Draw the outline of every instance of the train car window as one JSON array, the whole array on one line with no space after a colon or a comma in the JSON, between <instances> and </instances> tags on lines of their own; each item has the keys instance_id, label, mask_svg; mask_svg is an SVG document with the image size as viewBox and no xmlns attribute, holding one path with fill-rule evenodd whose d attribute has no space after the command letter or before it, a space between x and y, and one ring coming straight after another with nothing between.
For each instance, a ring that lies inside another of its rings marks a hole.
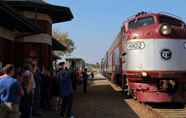
<instances>
[{"instance_id":1,"label":"train car window","mask_svg":"<svg viewBox=\"0 0 186 118\"><path fill-rule=\"evenodd\" d=\"M161 24L165 23L171 25L178 26L182 26L183 24L183 22L177 19L167 16L161 15L160 18L160 22Z\"/></svg>"},{"instance_id":2,"label":"train car window","mask_svg":"<svg viewBox=\"0 0 186 118\"><path fill-rule=\"evenodd\" d=\"M153 24L154 24L155 21L153 17L152 16L148 16L148 17L141 18L135 21L136 20L134 20L130 22L129 23L128 27L130 28L128 29L135 29L143 26L147 26Z\"/></svg>"}]
</instances>

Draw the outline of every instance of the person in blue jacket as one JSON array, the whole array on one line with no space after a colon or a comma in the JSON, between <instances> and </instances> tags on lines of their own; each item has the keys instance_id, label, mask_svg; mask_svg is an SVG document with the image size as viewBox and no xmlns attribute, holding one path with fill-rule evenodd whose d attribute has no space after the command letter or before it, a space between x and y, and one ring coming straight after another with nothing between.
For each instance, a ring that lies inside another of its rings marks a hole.
<instances>
[{"instance_id":1,"label":"person in blue jacket","mask_svg":"<svg viewBox=\"0 0 186 118\"><path fill-rule=\"evenodd\" d=\"M63 65L59 73L58 72L58 76L60 87L59 86L60 90L60 95L62 98L62 103L61 112L60 114L62 118L66 116L69 118L73 118L72 111L71 112L72 108L73 98L73 94L74 90L73 92L72 78L72 74L70 70L66 68L65 67L65 63L63 63Z\"/></svg>"}]
</instances>

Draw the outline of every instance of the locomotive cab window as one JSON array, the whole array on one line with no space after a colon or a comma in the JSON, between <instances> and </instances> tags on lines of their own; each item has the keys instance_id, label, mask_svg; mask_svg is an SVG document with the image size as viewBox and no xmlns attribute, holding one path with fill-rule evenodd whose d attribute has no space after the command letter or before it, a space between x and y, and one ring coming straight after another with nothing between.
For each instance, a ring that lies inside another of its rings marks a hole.
<instances>
[{"instance_id":1,"label":"locomotive cab window","mask_svg":"<svg viewBox=\"0 0 186 118\"><path fill-rule=\"evenodd\" d=\"M130 29L135 29L135 20L133 20L129 22L128 27Z\"/></svg>"},{"instance_id":2,"label":"locomotive cab window","mask_svg":"<svg viewBox=\"0 0 186 118\"><path fill-rule=\"evenodd\" d=\"M141 18L136 20L134 20L130 22L129 23L128 27L130 28L128 29L135 29L143 26L147 26L153 24L154 24L155 21L153 17L152 16L148 16L148 17Z\"/></svg>"},{"instance_id":3,"label":"locomotive cab window","mask_svg":"<svg viewBox=\"0 0 186 118\"><path fill-rule=\"evenodd\" d=\"M136 25L137 27L146 26L153 24L154 24L154 18L151 16L149 17L142 18L137 20Z\"/></svg>"},{"instance_id":4,"label":"locomotive cab window","mask_svg":"<svg viewBox=\"0 0 186 118\"><path fill-rule=\"evenodd\" d=\"M182 27L184 23L180 20L167 16L161 15L160 18L160 23L163 24L165 23L166 24L177 26L181 27L181 25Z\"/></svg>"}]
</instances>

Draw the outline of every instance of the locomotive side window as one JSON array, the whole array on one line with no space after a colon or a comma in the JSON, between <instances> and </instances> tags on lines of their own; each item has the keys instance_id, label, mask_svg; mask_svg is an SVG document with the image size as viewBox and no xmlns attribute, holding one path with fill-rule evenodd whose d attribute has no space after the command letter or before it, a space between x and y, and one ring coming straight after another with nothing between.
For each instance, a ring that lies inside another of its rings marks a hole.
<instances>
[{"instance_id":1,"label":"locomotive side window","mask_svg":"<svg viewBox=\"0 0 186 118\"><path fill-rule=\"evenodd\" d=\"M177 19L167 16L161 15L160 18L160 23L163 24L165 23L166 24L177 26L181 27L183 24L183 22Z\"/></svg>"},{"instance_id":2,"label":"locomotive side window","mask_svg":"<svg viewBox=\"0 0 186 118\"><path fill-rule=\"evenodd\" d=\"M138 28L143 26L147 26L153 24L155 23L153 22L155 22L153 17L152 16L148 16L148 17L141 18L135 21L136 20L134 20L130 22L129 23L128 27L130 28L128 29L133 29Z\"/></svg>"}]
</instances>

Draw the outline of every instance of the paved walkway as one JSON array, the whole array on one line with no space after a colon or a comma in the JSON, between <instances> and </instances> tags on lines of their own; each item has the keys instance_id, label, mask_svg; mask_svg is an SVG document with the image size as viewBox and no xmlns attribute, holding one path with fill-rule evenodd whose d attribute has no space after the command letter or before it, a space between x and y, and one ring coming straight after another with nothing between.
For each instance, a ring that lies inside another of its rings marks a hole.
<instances>
[{"instance_id":1,"label":"paved walkway","mask_svg":"<svg viewBox=\"0 0 186 118\"><path fill-rule=\"evenodd\" d=\"M96 73L94 78L97 79L106 79L101 73L97 73L97 75Z\"/></svg>"},{"instance_id":2,"label":"paved walkway","mask_svg":"<svg viewBox=\"0 0 186 118\"><path fill-rule=\"evenodd\" d=\"M137 118L137 116L129 107L123 100L123 99L120 94L115 92L111 87L108 81L106 80L95 80L90 83L90 86L87 94L84 94L80 91L77 92L76 95L74 103L74 108L73 110L76 116L76 118Z\"/></svg>"},{"instance_id":3,"label":"paved walkway","mask_svg":"<svg viewBox=\"0 0 186 118\"><path fill-rule=\"evenodd\" d=\"M110 83L106 80L101 79L101 80L96 79L89 82L88 92L87 94L83 94L82 89L82 87L79 87L78 90L75 95L74 100L73 111L75 115L75 118L136 118L138 117L130 108L124 101L123 98L119 92L114 91L110 85ZM47 112L45 111L42 118L58 118L60 117L56 114L51 112Z\"/></svg>"}]
</instances>

